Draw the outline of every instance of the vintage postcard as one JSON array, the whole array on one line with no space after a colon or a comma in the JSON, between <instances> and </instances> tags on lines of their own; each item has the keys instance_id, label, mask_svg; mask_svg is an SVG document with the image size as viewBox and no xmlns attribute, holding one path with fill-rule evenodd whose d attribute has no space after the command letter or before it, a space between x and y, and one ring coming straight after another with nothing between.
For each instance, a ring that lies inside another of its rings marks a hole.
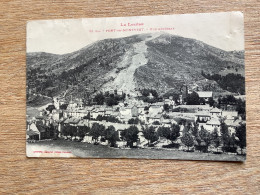
<instances>
[{"instance_id":1,"label":"vintage postcard","mask_svg":"<svg viewBox=\"0 0 260 195\"><path fill-rule=\"evenodd\" d=\"M103 18L93 18L31 21L27 23L27 110L26 149L28 157L70 157L93 158L131 158L154 159L175 159L229 161L245 161L246 157L245 71L244 56L244 27L243 12L227 12L225 13L212 13L148 16Z\"/></svg>"}]
</instances>

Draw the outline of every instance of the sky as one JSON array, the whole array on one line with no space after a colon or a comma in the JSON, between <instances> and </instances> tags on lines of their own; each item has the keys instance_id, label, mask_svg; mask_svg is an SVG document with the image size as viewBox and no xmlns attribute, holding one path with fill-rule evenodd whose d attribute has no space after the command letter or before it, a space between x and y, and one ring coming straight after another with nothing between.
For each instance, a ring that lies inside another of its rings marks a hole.
<instances>
[{"instance_id":1,"label":"sky","mask_svg":"<svg viewBox=\"0 0 260 195\"><path fill-rule=\"evenodd\" d=\"M175 15L144 16L126 17L96 18L69 19L45 20L28 21L27 25L27 38L26 42L27 52L44 52L58 54L64 54L76 51L96 41L108 38L116 38L129 36L142 33L154 33L163 31L175 35L196 39L213 46L227 51L238 50L244 50L244 21L242 12L224 12L220 13L187 14Z\"/></svg>"}]
</instances>

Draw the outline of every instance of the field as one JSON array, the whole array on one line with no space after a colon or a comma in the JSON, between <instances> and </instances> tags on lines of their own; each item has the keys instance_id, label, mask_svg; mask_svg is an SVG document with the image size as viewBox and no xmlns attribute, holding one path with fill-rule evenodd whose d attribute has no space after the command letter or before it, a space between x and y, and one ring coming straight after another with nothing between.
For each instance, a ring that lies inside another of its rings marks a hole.
<instances>
[{"instance_id":1,"label":"field","mask_svg":"<svg viewBox=\"0 0 260 195\"><path fill-rule=\"evenodd\" d=\"M149 148L141 149L137 148L131 149L124 149L112 148L107 146L99 145L95 145L87 143L62 140L47 140L45 141L41 141L33 143L27 143L27 151L33 148L37 148L38 151L42 151L46 150L51 151L65 151L70 152L77 157L88 158L130 158L153 159L175 159L198 160L203 160L226 161L245 161L245 156L235 155L231 154L221 154L203 153L195 151L196 152L187 152L170 149L155 149Z\"/></svg>"}]
</instances>

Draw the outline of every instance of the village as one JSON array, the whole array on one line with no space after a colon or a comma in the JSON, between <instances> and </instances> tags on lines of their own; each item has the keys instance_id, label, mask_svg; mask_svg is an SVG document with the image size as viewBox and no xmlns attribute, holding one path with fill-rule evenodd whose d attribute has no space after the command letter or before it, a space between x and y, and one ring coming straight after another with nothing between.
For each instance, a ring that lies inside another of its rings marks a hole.
<instances>
[{"instance_id":1,"label":"village","mask_svg":"<svg viewBox=\"0 0 260 195\"><path fill-rule=\"evenodd\" d=\"M241 153L245 153L245 120L238 111L235 104L226 102L222 104L215 99L212 91L199 91L188 92L187 90L178 94L178 98L172 96L160 98L154 102L155 98L151 92L147 94L145 101L137 97L126 95L119 91L111 92L109 94L118 93L120 97L124 95L115 105L108 105L104 102L100 103L94 101L95 97L92 98L92 103L87 106L81 98L73 99L72 97L69 102L62 98L58 97L53 97L53 103L40 110L39 115L31 117L27 116L27 142L34 142L39 140L58 139L106 145L119 148L172 148L185 151L192 151L196 150L200 151L217 153L222 152ZM197 98L199 102L194 102ZM188 97L192 100L190 103Z\"/></svg>"}]
</instances>

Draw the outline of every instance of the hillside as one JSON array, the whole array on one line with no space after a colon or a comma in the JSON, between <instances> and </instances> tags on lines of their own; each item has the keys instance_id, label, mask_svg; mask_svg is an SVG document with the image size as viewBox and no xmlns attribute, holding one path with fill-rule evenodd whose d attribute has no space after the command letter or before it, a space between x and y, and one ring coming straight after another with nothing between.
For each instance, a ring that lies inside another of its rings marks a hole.
<instances>
[{"instance_id":1,"label":"hillside","mask_svg":"<svg viewBox=\"0 0 260 195\"><path fill-rule=\"evenodd\" d=\"M164 33L156 33L154 34L145 34L137 35L115 39L107 39L98 41L79 50L69 54L59 55L44 53L27 53L27 96L30 101L30 94L40 94L50 96L62 95L68 99L72 94L75 97L82 97L86 98L100 91L116 90L132 95L136 95L139 88L151 88L155 89L161 94L165 93L170 90L177 91L183 84L187 84L191 88L196 88L202 90L206 88L224 93L216 81L207 79L200 73L203 71L208 74L224 73L228 71L232 73L244 75L244 61L243 52L228 52L208 45L200 41L195 40L172 35Z\"/></svg>"},{"instance_id":2,"label":"hillside","mask_svg":"<svg viewBox=\"0 0 260 195\"><path fill-rule=\"evenodd\" d=\"M217 48L208 45L200 41L167 34L162 34L162 35L154 39L147 41L148 51L146 55L148 62L145 66L140 67L135 74L139 86L147 85L145 84L148 83L150 88L161 89L161 92L166 91L170 88L179 89L183 83L191 87L198 87L201 91L207 84L215 87L211 90L221 90L214 81L209 81L202 76L201 71L212 74L226 71L227 67L232 67L228 70L232 73L238 73L236 69L244 74L244 66L243 53L238 54L238 52L227 52Z\"/></svg>"}]
</instances>

